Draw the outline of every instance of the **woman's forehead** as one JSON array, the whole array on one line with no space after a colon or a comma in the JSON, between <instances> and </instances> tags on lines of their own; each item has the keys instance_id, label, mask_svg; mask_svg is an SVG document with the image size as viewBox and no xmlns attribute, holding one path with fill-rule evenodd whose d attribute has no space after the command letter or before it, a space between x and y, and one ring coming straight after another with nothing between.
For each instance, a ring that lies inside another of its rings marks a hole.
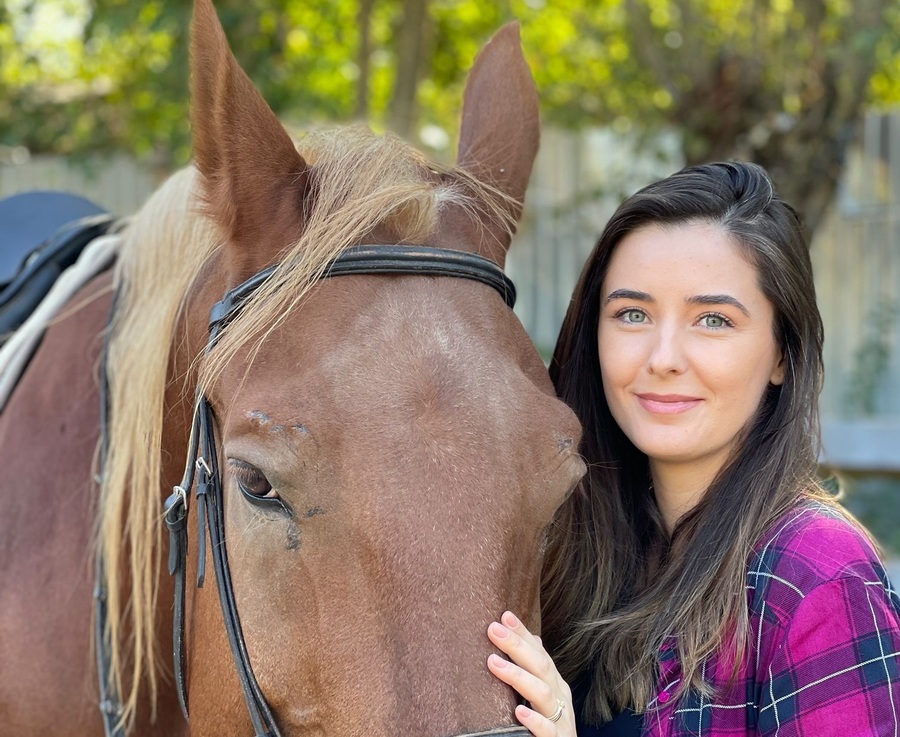
<instances>
[{"instance_id":1,"label":"woman's forehead","mask_svg":"<svg viewBox=\"0 0 900 737\"><path fill-rule=\"evenodd\" d=\"M704 222L694 222L670 226L648 225L631 232L620 241L613 252L603 285L604 292L625 287L637 289L640 284L660 290L684 289L688 290L730 287L734 289L758 291L758 269L747 257L746 250L726 231L718 225Z\"/></svg>"}]
</instances>

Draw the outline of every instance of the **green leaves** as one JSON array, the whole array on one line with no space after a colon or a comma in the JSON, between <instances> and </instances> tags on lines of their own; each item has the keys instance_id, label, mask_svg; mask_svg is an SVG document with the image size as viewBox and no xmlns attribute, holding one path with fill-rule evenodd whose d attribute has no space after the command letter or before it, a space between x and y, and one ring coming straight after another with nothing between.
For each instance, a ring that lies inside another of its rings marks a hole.
<instances>
[{"instance_id":1,"label":"green leaves","mask_svg":"<svg viewBox=\"0 0 900 737\"><path fill-rule=\"evenodd\" d=\"M535 74L546 119L566 126L608 125L645 134L664 128L682 129L687 160L763 151L753 140L771 139L779 121L799 121L832 94L845 120L851 120L862 104L888 105L900 103L900 5L888 0L364 0L218 0L217 8L236 55L274 109L292 127L349 120L361 112L378 128L385 128L400 106L414 116L410 136L422 136L440 157L451 158L465 74L480 46L504 21L521 21L524 48ZM169 168L188 159L187 37L191 7L185 0L8 0L0 10L0 143L68 154L88 150L127 150ZM426 9L418 54L411 54L403 32L413 7ZM403 87L397 68L400 59L414 59L416 85Z\"/></svg>"}]
</instances>

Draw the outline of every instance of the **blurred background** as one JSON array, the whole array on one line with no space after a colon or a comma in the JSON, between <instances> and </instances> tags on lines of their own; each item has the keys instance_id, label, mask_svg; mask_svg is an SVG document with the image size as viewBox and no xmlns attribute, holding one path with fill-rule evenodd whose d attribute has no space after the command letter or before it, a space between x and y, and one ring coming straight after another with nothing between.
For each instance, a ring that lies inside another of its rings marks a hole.
<instances>
[{"instance_id":1,"label":"blurred background","mask_svg":"<svg viewBox=\"0 0 900 737\"><path fill-rule=\"evenodd\" d=\"M478 49L503 22L517 19L542 100L544 139L527 199L525 220L508 264L521 292L517 311L542 353L548 357L581 266L604 222L624 195L689 163L734 158L758 162L770 170L783 196L801 211L810 236L820 304L826 324L826 382L822 396L824 471L842 482L848 506L864 520L896 561L900 556L900 0L217 0L217 8L236 55L272 107L295 133L314 125L366 120L378 131L392 130L441 160L453 161L463 79ZM187 34L192 4L184 0L4 0L0 6L0 197L34 188L74 191L121 215L134 211L168 173L190 161Z\"/></svg>"}]
</instances>

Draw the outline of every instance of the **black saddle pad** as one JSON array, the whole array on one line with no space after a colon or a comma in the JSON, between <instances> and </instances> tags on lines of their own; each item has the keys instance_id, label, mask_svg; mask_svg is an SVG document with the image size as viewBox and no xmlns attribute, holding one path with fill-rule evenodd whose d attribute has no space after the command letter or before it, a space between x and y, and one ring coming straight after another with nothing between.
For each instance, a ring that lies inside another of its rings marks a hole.
<instances>
[{"instance_id":1,"label":"black saddle pad","mask_svg":"<svg viewBox=\"0 0 900 737\"><path fill-rule=\"evenodd\" d=\"M70 193L54 191L32 191L13 195L0 200L0 287L12 281L20 270L25 258L39 246L52 237L66 224L90 216L106 214L105 210L87 199Z\"/></svg>"},{"instance_id":2,"label":"black saddle pad","mask_svg":"<svg viewBox=\"0 0 900 737\"><path fill-rule=\"evenodd\" d=\"M102 208L83 198L68 193L43 191L19 194L0 200L0 343L24 321L50 289L60 273L74 263L87 243L106 232L114 220Z\"/></svg>"}]
</instances>

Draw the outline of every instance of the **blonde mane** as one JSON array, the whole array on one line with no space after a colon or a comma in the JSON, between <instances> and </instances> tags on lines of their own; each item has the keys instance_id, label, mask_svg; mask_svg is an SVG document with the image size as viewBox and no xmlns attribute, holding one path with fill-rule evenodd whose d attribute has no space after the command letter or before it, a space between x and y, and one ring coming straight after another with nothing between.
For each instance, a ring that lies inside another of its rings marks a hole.
<instances>
[{"instance_id":1,"label":"blonde mane","mask_svg":"<svg viewBox=\"0 0 900 737\"><path fill-rule=\"evenodd\" d=\"M164 667L156 638L156 611L161 559L162 501L169 491L162 489L161 460L166 391L175 327L188 292L202 265L221 245L216 229L200 212L201 182L194 168L188 168L173 175L146 203L123 234L124 241L117 267L118 304L109 342L108 375L110 396L109 451L103 475L97 546L105 561L108 616L105 635L111 652L111 679L123 701L122 724L133 725L142 682L155 706L159 675ZM311 169L315 198L307 217L302 238L285 250L278 269L245 305L240 315L226 328L215 351L199 364L201 389L211 387L237 353L249 346L254 356L269 333L297 308L332 260L379 225L386 225L403 241L423 243L438 228L441 210L449 204L469 210L475 223L488 219L501 223L512 234L514 203L498 189L480 182L465 170L439 167L393 136L377 136L360 127L307 135L298 148ZM185 387L185 396L192 396L193 387Z\"/></svg>"}]
</instances>

